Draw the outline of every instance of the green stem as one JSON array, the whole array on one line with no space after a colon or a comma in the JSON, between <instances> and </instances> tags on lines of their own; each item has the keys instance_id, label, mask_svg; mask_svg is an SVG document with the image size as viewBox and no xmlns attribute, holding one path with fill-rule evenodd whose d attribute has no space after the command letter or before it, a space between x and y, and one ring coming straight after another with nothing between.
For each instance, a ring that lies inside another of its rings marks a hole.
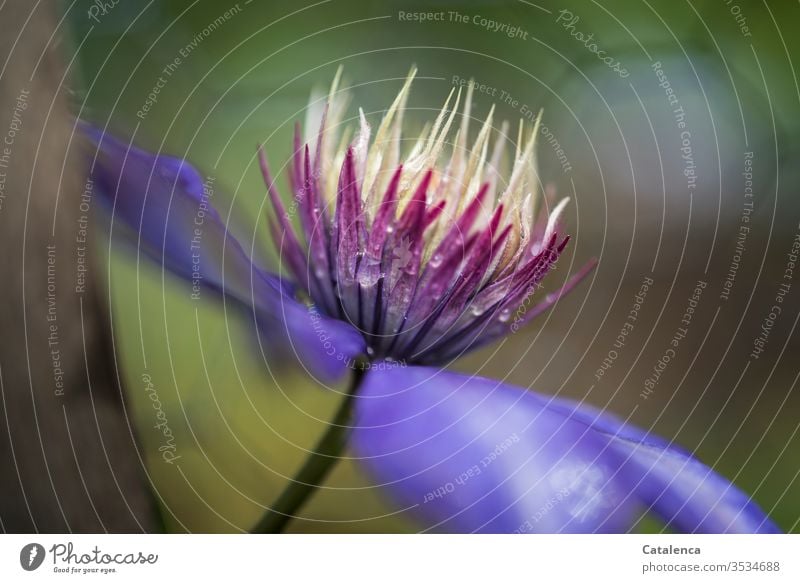
<instances>
[{"instance_id":1,"label":"green stem","mask_svg":"<svg viewBox=\"0 0 800 583\"><path fill-rule=\"evenodd\" d=\"M295 516L304 503L309 499L339 460L349 438L354 398L361 384L366 368L366 361L360 358L355 360L354 372L347 392L328 428L319 441L298 472L277 499L251 531L253 533L280 533Z\"/></svg>"}]
</instances>

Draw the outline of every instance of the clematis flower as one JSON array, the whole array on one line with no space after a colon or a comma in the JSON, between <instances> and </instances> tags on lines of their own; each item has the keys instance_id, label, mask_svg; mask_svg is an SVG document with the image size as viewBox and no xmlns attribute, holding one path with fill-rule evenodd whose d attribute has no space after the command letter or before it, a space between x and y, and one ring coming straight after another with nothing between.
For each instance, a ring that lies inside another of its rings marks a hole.
<instances>
[{"instance_id":1,"label":"clematis flower","mask_svg":"<svg viewBox=\"0 0 800 583\"><path fill-rule=\"evenodd\" d=\"M512 333L553 305L591 270L588 264L555 292L542 294L541 283L567 244L558 219L566 201L541 210L534 146L538 127L518 129L515 146L505 123L495 132L491 112L469 144L471 96L451 93L437 118L407 147L402 132L412 72L373 135L362 111L354 139L345 125L346 92L338 89L338 74L327 98L311 102L304 140L298 126L288 176L292 205L285 205L261 149L258 157L273 211L267 220L284 268L278 275L257 267L204 195L202 175L185 160L147 152L88 125L83 128L97 149L90 169L116 223L133 232L139 248L174 273L240 305L253 319L268 354L277 359L288 353L321 382L335 382L351 369L359 371L349 432L355 450L377 483L434 530L449 532L626 532L646 511L673 529L686 532L777 532L777 528L750 498L683 448L592 407L488 379L451 372L444 367L463 354Z\"/></svg>"}]
</instances>

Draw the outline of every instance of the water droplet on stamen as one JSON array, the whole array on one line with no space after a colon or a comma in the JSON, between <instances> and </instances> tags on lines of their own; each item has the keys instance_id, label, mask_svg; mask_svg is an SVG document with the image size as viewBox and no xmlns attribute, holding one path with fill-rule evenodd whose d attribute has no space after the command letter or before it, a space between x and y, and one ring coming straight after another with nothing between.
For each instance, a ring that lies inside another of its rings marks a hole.
<instances>
[{"instance_id":1,"label":"water droplet on stamen","mask_svg":"<svg viewBox=\"0 0 800 583\"><path fill-rule=\"evenodd\" d=\"M373 270L367 270L367 271L360 273L358 279L360 285L366 288L371 287L375 285L379 279L379 275Z\"/></svg>"}]
</instances>

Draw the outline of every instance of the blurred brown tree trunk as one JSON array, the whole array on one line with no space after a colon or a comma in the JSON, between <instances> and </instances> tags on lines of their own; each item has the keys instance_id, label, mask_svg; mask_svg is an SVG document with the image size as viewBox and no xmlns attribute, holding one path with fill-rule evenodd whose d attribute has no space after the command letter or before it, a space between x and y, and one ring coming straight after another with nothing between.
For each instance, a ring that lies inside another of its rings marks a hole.
<instances>
[{"instance_id":1,"label":"blurred brown tree trunk","mask_svg":"<svg viewBox=\"0 0 800 583\"><path fill-rule=\"evenodd\" d=\"M56 31L56 2L34 3L29 0L7 0L0 9L0 63L6 62L0 73L0 337L0 526L6 532L122 532L153 531L155 514L142 461L119 387L103 296L102 272L91 263L91 244L80 241L85 234L92 238L92 224L85 221L94 202L90 186L85 183L85 165L68 107L64 62L53 44L67 35L64 29Z\"/></svg>"}]
</instances>

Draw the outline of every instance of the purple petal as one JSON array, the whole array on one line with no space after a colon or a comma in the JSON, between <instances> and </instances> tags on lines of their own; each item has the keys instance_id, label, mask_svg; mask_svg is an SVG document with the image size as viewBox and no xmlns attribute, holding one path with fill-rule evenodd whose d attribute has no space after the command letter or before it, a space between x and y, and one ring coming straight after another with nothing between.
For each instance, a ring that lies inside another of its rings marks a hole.
<instances>
[{"instance_id":1,"label":"purple petal","mask_svg":"<svg viewBox=\"0 0 800 583\"><path fill-rule=\"evenodd\" d=\"M291 223L291 219L282 202L275 186L263 148L259 146L258 151L259 163L263 179L267 188L267 193L275 214L275 219L271 221L270 230L275 244L275 248L279 250L281 258L285 263L297 282L302 282L309 279L309 271L304 250L298 241ZM309 286L315 282L311 279Z\"/></svg>"},{"instance_id":2,"label":"purple petal","mask_svg":"<svg viewBox=\"0 0 800 583\"><path fill-rule=\"evenodd\" d=\"M549 294L529 308L528 304L535 295L536 290L569 240L568 236L556 247L557 236L554 232L547 244L521 267L484 288L469 303L472 316L468 313L462 314L461 321L455 323L445 336L418 361L422 364L435 364L451 362L468 352L480 348L514 332L551 307L562 297L573 289L593 270L597 262L591 261L572 277L559 289Z\"/></svg>"},{"instance_id":3,"label":"purple petal","mask_svg":"<svg viewBox=\"0 0 800 583\"><path fill-rule=\"evenodd\" d=\"M423 248L424 219L427 208L427 194L432 178L432 171L428 171L420 182L397 222L395 230L385 244L383 264L387 266L385 279L386 299L383 308L385 318L383 326L392 335L399 331L414 295L420 270Z\"/></svg>"},{"instance_id":4,"label":"purple petal","mask_svg":"<svg viewBox=\"0 0 800 583\"><path fill-rule=\"evenodd\" d=\"M545 401L534 394L493 380L465 376L425 366L369 371L359 396L353 442L380 485L386 485L404 506L411 507L435 529L448 532L569 532L622 531L635 516L635 501L623 503L629 491L613 477L618 465L615 453L607 454L607 437L592 430L586 425L547 408Z\"/></svg>"},{"instance_id":5,"label":"purple petal","mask_svg":"<svg viewBox=\"0 0 800 583\"><path fill-rule=\"evenodd\" d=\"M339 297L346 313L354 320L358 320L358 294L353 292L355 284L359 258L364 248L366 236L362 203L356 176L353 147L347 151L340 175L337 193L337 200L333 224L331 256L336 258L335 266Z\"/></svg>"},{"instance_id":6,"label":"purple petal","mask_svg":"<svg viewBox=\"0 0 800 583\"><path fill-rule=\"evenodd\" d=\"M762 533L781 532L778 528L748 496L694 457L686 450L648 431L624 422L612 414L563 399L554 399L549 406L612 437L611 446L625 458L625 471L631 480L632 490L648 509L657 514L665 523L681 532L726 533Z\"/></svg>"},{"instance_id":7,"label":"purple petal","mask_svg":"<svg viewBox=\"0 0 800 583\"><path fill-rule=\"evenodd\" d=\"M436 353L438 347L460 339L457 322L460 320L475 321L475 314L471 312L475 306L471 305L470 298L474 293L489 267L501 251L511 229L510 225L505 228L496 239L495 235L504 206L500 205L496 210L490 224L479 236L474 246L465 261L462 273L442 312L429 332L423 337L415 341L411 358L416 361L424 352Z\"/></svg>"},{"instance_id":8,"label":"purple petal","mask_svg":"<svg viewBox=\"0 0 800 583\"><path fill-rule=\"evenodd\" d=\"M363 258L359 265L358 272L358 281L363 300L361 314L364 330L373 334L377 332L382 323L382 315L386 307L386 300L383 292L384 282L384 269L383 260L385 245L390 231L394 229L398 187L402 172L402 166L398 166L388 185L382 201L375 214L368 236Z\"/></svg>"},{"instance_id":9,"label":"purple petal","mask_svg":"<svg viewBox=\"0 0 800 583\"><path fill-rule=\"evenodd\" d=\"M298 169L294 170L298 177L302 175L302 193L295 193L299 198L300 216L308 247L308 263L314 266L313 273L309 274L318 282L320 292L319 301L324 304L327 313L331 315L339 313L339 304L333 285L331 265L333 261L329 258L330 246L329 219L327 209L322 203L318 175L312 175L309 149L306 144L304 150L302 170Z\"/></svg>"},{"instance_id":10,"label":"purple petal","mask_svg":"<svg viewBox=\"0 0 800 583\"><path fill-rule=\"evenodd\" d=\"M456 219L432 254L432 258L425 268L417 285L417 292L414 303L409 311L407 327L414 328L417 324L431 315L443 294L457 276L460 267L465 258L471 252L468 242L473 241L468 234L479 215L484 204L488 191L488 184L484 184L467 207Z\"/></svg>"},{"instance_id":11,"label":"purple petal","mask_svg":"<svg viewBox=\"0 0 800 583\"><path fill-rule=\"evenodd\" d=\"M661 447L626 439L619 438L614 440L614 448L630 458L628 464L630 474L636 477L634 492L647 508L656 514L669 526L681 532L716 533L777 533L782 532L748 496L723 477L692 456L672 447Z\"/></svg>"},{"instance_id":12,"label":"purple petal","mask_svg":"<svg viewBox=\"0 0 800 583\"><path fill-rule=\"evenodd\" d=\"M269 348L296 355L311 372L326 381L337 379L346 369L347 361L365 350L363 339L350 325L323 317L313 309L298 302L290 295L289 288L279 278L256 267L238 242L230 233L204 193L204 184L199 172L186 161L168 156L148 153L84 123L83 129L98 151L92 163L91 175L103 200L109 206L116 228L126 227L133 230L139 248L180 277L191 280L206 289L224 294L242 304L251 317L255 317L262 335Z\"/></svg>"},{"instance_id":13,"label":"purple petal","mask_svg":"<svg viewBox=\"0 0 800 583\"><path fill-rule=\"evenodd\" d=\"M378 481L437 530L463 532L627 532L640 510L651 510L671 526L682 531L717 532L777 532L777 528L745 494L684 451L658 437L591 408L560 400L549 400L534 393L485 378L469 377L429 367L397 367L385 362L384 367L368 372L358 403L354 443Z\"/></svg>"}]
</instances>

